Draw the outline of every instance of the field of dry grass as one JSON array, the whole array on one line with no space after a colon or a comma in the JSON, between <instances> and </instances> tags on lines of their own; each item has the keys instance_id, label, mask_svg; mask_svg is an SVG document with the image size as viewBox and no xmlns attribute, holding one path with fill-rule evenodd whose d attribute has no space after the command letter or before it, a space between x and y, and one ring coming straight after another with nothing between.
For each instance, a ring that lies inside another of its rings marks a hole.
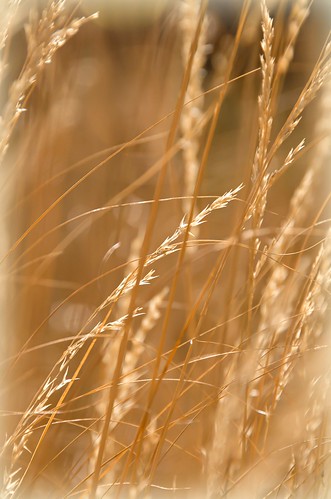
<instances>
[{"instance_id":1,"label":"field of dry grass","mask_svg":"<svg viewBox=\"0 0 331 499\"><path fill-rule=\"evenodd\" d=\"M323 0L154 0L25 0L3 0L0 9L0 46L1 278L0 307L1 319L0 496L4 498L249 498L331 498L330 451L330 336L328 332L331 279L330 182L329 170L331 151L330 9Z\"/></svg>"}]
</instances>

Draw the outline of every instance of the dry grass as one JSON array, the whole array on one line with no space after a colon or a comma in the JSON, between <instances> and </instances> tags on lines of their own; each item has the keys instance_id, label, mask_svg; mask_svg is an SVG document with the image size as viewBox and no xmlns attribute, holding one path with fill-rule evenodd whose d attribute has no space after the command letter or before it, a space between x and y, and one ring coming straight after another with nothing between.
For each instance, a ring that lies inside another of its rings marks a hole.
<instances>
[{"instance_id":1,"label":"dry grass","mask_svg":"<svg viewBox=\"0 0 331 499\"><path fill-rule=\"evenodd\" d=\"M24 2L7 0L0 27L0 77L2 84L0 146L2 189L1 301L2 326L1 497L209 497L313 497L330 497L329 370L330 337L327 332L331 271L330 195L327 172L331 148L331 99L329 18L324 14L322 1L243 1L239 5L201 0L117 2L62 1Z\"/></svg>"}]
</instances>

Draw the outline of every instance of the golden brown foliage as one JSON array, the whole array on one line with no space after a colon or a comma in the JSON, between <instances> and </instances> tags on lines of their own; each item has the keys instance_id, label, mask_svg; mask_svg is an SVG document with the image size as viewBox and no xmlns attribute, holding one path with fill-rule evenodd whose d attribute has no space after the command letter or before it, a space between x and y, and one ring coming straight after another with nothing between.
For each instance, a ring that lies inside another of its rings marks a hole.
<instances>
[{"instance_id":1,"label":"golden brown foliage","mask_svg":"<svg viewBox=\"0 0 331 499\"><path fill-rule=\"evenodd\" d=\"M330 38L322 1L243 1L241 5L203 0L99 2L59 0L26 3L8 0L0 29L2 99L0 141L2 193L2 371L1 497L327 497L330 485L329 366L330 338L327 333L331 270L330 196L327 173L331 147L331 121Z\"/></svg>"}]
</instances>

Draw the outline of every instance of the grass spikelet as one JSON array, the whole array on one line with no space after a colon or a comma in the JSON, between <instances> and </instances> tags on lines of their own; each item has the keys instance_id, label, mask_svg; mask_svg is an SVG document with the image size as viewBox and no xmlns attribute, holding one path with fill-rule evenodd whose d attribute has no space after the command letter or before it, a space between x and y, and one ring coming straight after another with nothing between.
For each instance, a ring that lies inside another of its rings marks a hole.
<instances>
[{"instance_id":1,"label":"grass spikelet","mask_svg":"<svg viewBox=\"0 0 331 499\"><path fill-rule=\"evenodd\" d=\"M206 38L208 26L208 19L204 17L200 33L189 83L187 89L185 99L188 103L184 108L181 117L181 127L183 142L183 157L184 163L185 195L189 197L193 193L198 170L199 137L202 130L201 123L201 119L203 111L203 75L204 71L203 67L206 61L207 49ZM181 17L180 25L182 29L183 43L182 51L184 63L188 58L192 41L194 37L196 26L196 21L200 15L205 15L202 9L200 13L200 1L192 0L183 0L180 7ZM183 207L185 212L189 212L190 202L188 199L184 199Z\"/></svg>"}]
</instances>

